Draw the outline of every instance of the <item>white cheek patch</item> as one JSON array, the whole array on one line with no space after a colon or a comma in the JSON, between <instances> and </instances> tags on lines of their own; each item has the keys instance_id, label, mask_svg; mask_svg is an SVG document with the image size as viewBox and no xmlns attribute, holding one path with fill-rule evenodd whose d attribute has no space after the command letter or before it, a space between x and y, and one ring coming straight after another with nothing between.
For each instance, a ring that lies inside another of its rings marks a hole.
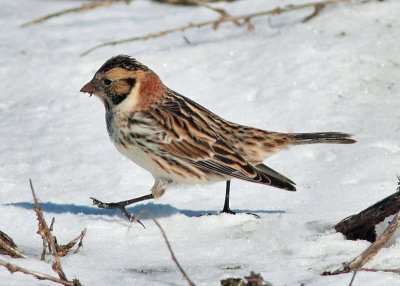
<instances>
[{"instance_id":1,"label":"white cheek patch","mask_svg":"<svg viewBox=\"0 0 400 286\"><path fill-rule=\"evenodd\" d=\"M140 85L141 84L137 83L136 84L134 87L125 99L117 106L117 110L121 112L130 112L135 111L135 107L138 103L138 97L139 99L138 93Z\"/></svg>"}]
</instances>

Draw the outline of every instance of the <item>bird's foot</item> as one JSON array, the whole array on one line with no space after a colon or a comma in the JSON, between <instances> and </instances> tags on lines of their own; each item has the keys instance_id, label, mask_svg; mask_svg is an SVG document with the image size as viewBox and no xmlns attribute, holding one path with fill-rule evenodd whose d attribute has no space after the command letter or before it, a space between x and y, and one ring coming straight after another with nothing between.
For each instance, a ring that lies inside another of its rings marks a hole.
<instances>
[{"instance_id":1,"label":"bird's foot","mask_svg":"<svg viewBox=\"0 0 400 286\"><path fill-rule=\"evenodd\" d=\"M229 208L225 208L219 213L225 213L234 215L237 213L233 211Z\"/></svg>"},{"instance_id":2,"label":"bird's foot","mask_svg":"<svg viewBox=\"0 0 400 286\"><path fill-rule=\"evenodd\" d=\"M219 213L225 213L234 215L238 213L234 211L233 211L229 208L225 208ZM244 214L246 214L251 215L257 218L260 218L260 216L256 214L248 212Z\"/></svg>"},{"instance_id":3,"label":"bird's foot","mask_svg":"<svg viewBox=\"0 0 400 286\"><path fill-rule=\"evenodd\" d=\"M230 209L224 209L219 213L223 213L232 214L234 215L238 213L240 214L240 212L235 212ZM259 217L260 219L260 216L254 213L247 212L243 214L251 215L258 219Z\"/></svg>"},{"instance_id":4,"label":"bird's foot","mask_svg":"<svg viewBox=\"0 0 400 286\"><path fill-rule=\"evenodd\" d=\"M126 205L125 201L118 202L114 203L105 203L98 200L92 197L90 197L92 200L93 205L94 205L100 208L107 209L119 209L122 213L122 214L126 216L130 222L137 222L143 226L145 228L144 224L137 218L132 214L127 211L125 207Z\"/></svg>"}]
</instances>

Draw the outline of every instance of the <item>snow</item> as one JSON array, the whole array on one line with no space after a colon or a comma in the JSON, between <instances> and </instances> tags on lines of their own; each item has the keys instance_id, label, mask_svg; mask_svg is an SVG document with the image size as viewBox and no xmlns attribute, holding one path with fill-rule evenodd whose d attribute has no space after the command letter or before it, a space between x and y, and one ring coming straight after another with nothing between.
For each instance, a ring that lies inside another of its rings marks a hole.
<instances>
[{"instance_id":1,"label":"snow","mask_svg":"<svg viewBox=\"0 0 400 286\"><path fill-rule=\"evenodd\" d=\"M236 180L232 182L231 207L237 211L258 213L260 220L248 214L207 216L197 216L205 212L217 212L223 207L224 183L170 189L157 201L139 204L128 209L135 214L144 208L151 211L165 230L179 262L197 285L218 285L221 278L246 276L253 270L275 285L348 285L352 275L320 276L323 271L331 270L352 259L370 245L364 241L348 241L330 228L344 217L358 212L395 191L400 155L400 84L400 17L400 2L392 1L337 5L323 10L319 16L306 23L300 21L313 10L292 12L273 17L259 17L252 20L254 31L224 23L215 31L208 27L170 34L159 38L98 49L84 58L80 53L102 42L136 36L219 17L216 13L205 8L172 6L141 0L58 17L44 23L21 29L20 24L46 14L80 5L81 1L1 0L0 5L0 75L2 82L0 109L0 198L1 230L13 238L27 259L0 258L30 269L52 274L50 255L45 263L39 260L43 242L39 236L28 179L32 180L47 220L56 219L54 232L60 243L65 243L87 228L84 246L79 253L61 259L68 278L77 278L85 285L187 285L174 264L158 229L151 220L143 218L146 229L137 224L132 225L117 212L100 210L91 205L90 196L105 201L117 201L147 194L153 183L152 176L121 156L109 141L104 122L104 109L100 101L78 92L103 62L113 55L130 54L157 72L166 85L205 106L228 120L269 130L289 132L339 131L352 133L359 142L353 145L307 145L281 152L266 160L266 164L296 181L298 191L293 193ZM293 2L248 0L213 4L237 15L283 6ZM400 241L397 237L366 266L376 268L399 268ZM400 285L400 279L394 273L357 273L354 285ZM0 285L55 285L18 273L11 275L6 269L0 269Z\"/></svg>"}]
</instances>

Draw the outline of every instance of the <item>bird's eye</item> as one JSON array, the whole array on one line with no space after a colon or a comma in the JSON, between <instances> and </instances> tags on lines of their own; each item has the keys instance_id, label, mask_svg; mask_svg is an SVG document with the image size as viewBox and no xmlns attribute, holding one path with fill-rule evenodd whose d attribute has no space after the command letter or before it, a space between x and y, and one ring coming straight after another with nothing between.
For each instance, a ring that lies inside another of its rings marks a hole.
<instances>
[{"instance_id":1,"label":"bird's eye","mask_svg":"<svg viewBox=\"0 0 400 286\"><path fill-rule=\"evenodd\" d=\"M110 85L112 82L112 80L108 79L104 79L103 81L106 86Z\"/></svg>"}]
</instances>

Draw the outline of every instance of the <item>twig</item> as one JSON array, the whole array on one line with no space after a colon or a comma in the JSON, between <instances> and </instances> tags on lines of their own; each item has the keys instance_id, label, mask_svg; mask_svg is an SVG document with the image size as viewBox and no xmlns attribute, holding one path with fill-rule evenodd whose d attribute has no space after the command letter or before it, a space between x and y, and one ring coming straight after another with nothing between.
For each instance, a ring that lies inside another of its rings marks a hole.
<instances>
[{"instance_id":1,"label":"twig","mask_svg":"<svg viewBox=\"0 0 400 286\"><path fill-rule=\"evenodd\" d=\"M59 252L60 247L57 243L55 235L53 236L44 218L43 213L37 199L31 180L29 180L32 194L34 201L34 205L35 205L34 209L36 213L38 221L38 228L39 228L37 233L41 235L43 240L44 249L42 255L44 261L44 253L47 245L49 248L50 252L54 257L55 261L52 266L52 269L58 274L61 281L69 282L62 268L61 263L59 257L61 253L62 257L63 251ZM83 237L86 231L86 228L75 240L74 245L78 239ZM74 279L72 285L81 285L78 280Z\"/></svg>"},{"instance_id":2,"label":"twig","mask_svg":"<svg viewBox=\"0 0 400 286\"><path fill-rule=\"evenodd\" d=\"M62 268L59 257L57 252L56 243L55 237L52 235L46 222L44 218L43 213L39 204L36 196L34 190L31 179L30 181L29 179L32 194L34 201L34 205L35 205L34 209L36 213L38 221L39 228L37 233L42 236L42 239L46 241L50 248L55 260L54 264L52 266L53 270L56 271L59 276L61 280L67 280L66 276Z\"/></svg>"},{"instance_id":3,"label":"twig","mask_svg":"<svg viewBox=\"0 0 400 286\"><path fill-rule=\"evenodd\" d=\"M356 272L355 270L352 276L351 280L349 284L349 286L352 286L356 275L357 274L357 270Z\"/></svg>"},{"instance_id":4,"label":"twig","mask_svg":"<svg viewBox=\"0 0 400 286\"><path fill-rule=\"evenodd\" d=\"M103 1L91 3L89 4L84 4L78 7L73 8L60 11L40 18L21 24L20 27L22 28L35 24L41 23L52 18L60 16L65 14L90 10L99 7L106 7L117 1L122 1L120 0L103 0ZM128 3L131 1L129 0L122 0Z\"/></svg>"},{"instance_id":5,"label":"twig","mask_svg":"<svg viewBox=\"0 0 400 286\"><path fill-rule=\"evenodd\" d=\"M4 254L10 256L14 258L26 258L26 256L24 255L15 248L9 245L2 241L0 241L0 246L1 250L0 254Z\"/></svg>"},{"instance_id":6,"label":"twig","mask_svg":"<svg viewBox=\"0 0 400 286\"><path fill-rule=\"evenodd\" d=\"M306 23L307 22L313 18L319 15L320 11L324 9L326 6L326 5L322 3L320 4L316 4L314 7L314 12L302 20L302 23Z\"/></svg>"},{"instance_id":7,"label":"twig","mask_svg":"<svg viewBox=\"0 0 400 286\"><path fill-rule=\"evenodd\" d=\"M344 265L338 269L332 272L325 272L321 275L335 275L339 274L348 273L352 271L361 269L361 267L377 254L385 245L390 238L400 225L400 217L398 213L385 230L380 237L378 237L376 241L362 253L358 256L348 263L344 263ZM394 272L391 270L387 272ZM363 269L365 271L369 271L364 269ZM368 270L371 271L373 270ZM385 270L380 270L383 271Z\"/></svg>"},{"instance_id":8,"label":"twig","mask_svg":"<svg viewBox=\"0 0 400 286\"><path fill-rule=\"evenodd\" d=\"M393 273L400 274L400 268L394 269L377 269L365 268L361 268L356 271L372 272L382 272Z\"/></svg>"},{"instance_id":9,"label":"twig","mask_svg":"<svg viewBox=\"0 0 400 286\"><path fill-rule=\"evenodd\" d=\"M56 245L57 247L57 254L60 256L64 256L68 254L68 253L71 249L77 242L79 239L79 242L76 250L73 252L74 254L79 252L80 247L84 244L82 242L84 235L85 237L86 231L87 229L85 228L78 236L65 245Z\"/></svg>"},{"instance_id":10,"label":"twig","mask_svg":"<svg viewBox=\"0 0 400 286\"><path fill-rule=\"evenodd\" d=\"M221 8L217 8L210 5L202 1L194 0L188 0L188 3L191 4L207 8L207 9L211 10L220 14L220 19L214 22L213 28L214 30L218 29L219 26L223 19L229 18L233 18L232 17L225 9ZM233 19L232 21L236 26L240 26L240 24L238 20Z\"/></svg>"},{"instance_id":11,"label":"twig","mask_svg":"<svg viewBox=\"0 0 400 286\"><path fill-rule=\"evenodd\" d=\"M234 16L228 16L216 20L212 20L196 23L190 23L186 25L157 32L135 37L114 41L103 43L95 46L82 53L80 56L84 56L99 48L107 46L112 46L129 42L140 40L145 40L162 36L179 31L183 31L194 28L198 28L211 25L213 26L228 22L238 22L244 19L244 23L249 23L250 19L253 18L269 15L277 15L282 13L314 7L317 10L322 8L316 8L321 6L325 7L336 4L346 2L352 2L355 0L327 0L329 1L324 1L308 3L299 5L289 5L283 8L278 7L274 9L244 15Z\"/></svg>"},{"instance_id":12,"label":"twig","mask_svg":"<svg viewBox=\"0 0 400 286\"><path fill-rule=\"evenodd\" d=\"M40 280L46 280L58 283L67 286L82 286L79 281L75 279L71 281L68 281L51 276L40 272L34 271L21 267L17 265L6 262L7 261L0 260L0 265L6 267L12 275L15 272L20 272L26 274L31 275Z\"/></svg>"},{"instance_id":13,"label":"twig","mask_svg":"<svg viewBox=\"0 0 400 286\"><path fill-rule=\"evenodd\" d=\"M49 230L52 231L53 231L53 229L55 221L55 217L53 217L51 222L50 225Z\"/></svg>"},{"instance_id":14,"label":"twig","mask_svg":"<svg viewBox=\"0 0 400 286\"><path fill-rule=\"evenodd\" d=\"M17 250L17 246L14 242L8 235L1 231L0 232L0 254L7 255L14 258L27 258L22 253Z\"/></svg>"},{"instance_id":15,"label":"twig","mask_svg":"<svg viewBox=\"0 0 400 286\"><path fill-rule=\"evenodd\" d=\"M143 213L150 217L159 229L161 232L164 240L171 255L171 257L174 262L180 271L183 276L187 281L190 286L195 286L194 282L190 279L184 270L179 263L173 251L165 232L159 223L156 219L150 212L146 210L143 210L139 212L139 214L134 218L139 219L140 217Z\"/></svg>"}]
</instances>

